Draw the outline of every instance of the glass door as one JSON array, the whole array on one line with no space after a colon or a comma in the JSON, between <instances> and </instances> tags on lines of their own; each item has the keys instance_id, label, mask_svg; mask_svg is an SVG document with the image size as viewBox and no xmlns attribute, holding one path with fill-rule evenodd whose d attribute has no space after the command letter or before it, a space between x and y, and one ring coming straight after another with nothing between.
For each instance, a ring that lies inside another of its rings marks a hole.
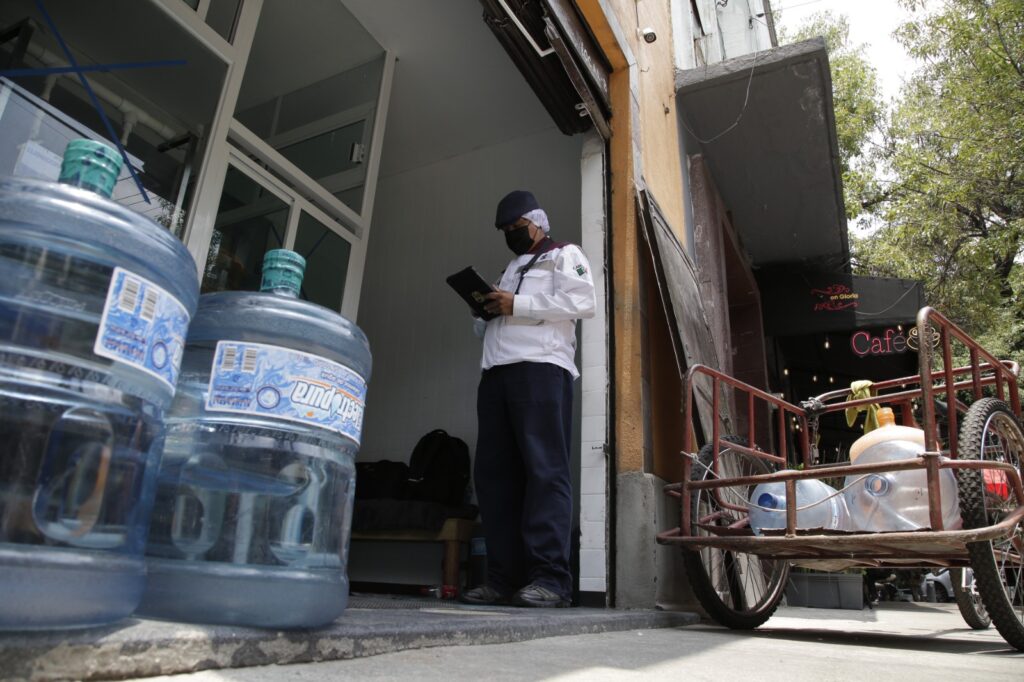
<instances>
[{"instance_id":1,"label":"glass door","mask_svg":"<svg viewBox=\"0 0 1024 682\"><path fill-rule=\"evenodd\" d=\"M258 291L262 277L262 259L267 250L279 248L293 249L307 259L307 265L299 297L354 318L359 285L347 286L355 270L349 267L357 238L353 232L318 208L253 158L232 150L202 279L203 293L228 290Z\"/></svg>"},{"instance_id":2,"label":"glass door","mask_svg":"<svg viewBox=\"0 0 1024 682\"><path fill-rule=\"evenodd\" d=\"M272 249L284 248L292 200L287 193L271 188L268 183L261 183L258 175L232 162L227 172L202 279L202 292L233 290L259 291L262 274L262 260L265 252Z\"/></svg>"}]
</instances>

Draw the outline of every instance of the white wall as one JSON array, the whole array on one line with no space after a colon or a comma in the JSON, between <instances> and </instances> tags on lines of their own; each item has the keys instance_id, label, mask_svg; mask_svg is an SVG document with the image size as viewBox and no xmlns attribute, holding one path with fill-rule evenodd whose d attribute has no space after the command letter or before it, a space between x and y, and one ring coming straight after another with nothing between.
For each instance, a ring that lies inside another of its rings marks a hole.
<instances>
[{"instance_id":1,"label":"white wall","mask_svg":"<svg viewBox=\"0 0 1024 682\"><path fill-rule=\"evenodd\" d=\"M496 279L512 255L493 226L495 205L511 189L531 189L549 215L554 238L580 244L580 163L582 136L566 137L553 128L380 179L369 243L358 323L368 336L373 356L373 372L369 387L363 441L359 457L362 462L384 459L406 461L418 438L433 428L443 428L475 448L476 434L475 394L479 378L480 342L473 334L468 308L446 284L444 277L472 264L487 278Z\"/></svg>"}]
</instances>

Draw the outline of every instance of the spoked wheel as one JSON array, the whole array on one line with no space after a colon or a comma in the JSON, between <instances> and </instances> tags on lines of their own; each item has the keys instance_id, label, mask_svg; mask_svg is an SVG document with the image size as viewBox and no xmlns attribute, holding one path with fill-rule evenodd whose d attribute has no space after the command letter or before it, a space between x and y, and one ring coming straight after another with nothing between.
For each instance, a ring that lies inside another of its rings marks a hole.
<instances>
[{"instance_id":1,"label":"spoked wheel","mask_svg":"<svg viewBox=\"0 0 1024 682\"><path fill-rule=\"evenodd\" d=\"M783 595L789 570L787 562L734 551L706 547L699 550L684 550L684 563L696 597L709 615L720 624L735 629L752 629L764 623L774 612ZM719 489L723 506L712 490L694 490L691 497L691 534L695 536L713 535L704 526L730 526L746 517L746 505L754 485ZM725 478L766 474L772 470L767 461L723 446L719 454L720 477ZM698 460L694 464L691 480L712 479L713 445L708 443L698 454ZM740 439L728 438L734 442L743 443ZM741 509L730 509L729 504Z\"/></svg>"},{"instance_id":2,"label":"spoked wheel","mask_svg":"<svg viewBox=\"0 0 1024 682\"><path fill-rule=\"evenodd\" d=\"M1024 546L1024 529L1019 522L1008 536L994 540L971 543L967 546L976 584L976 590L994 625L1007 642L1019 650L1024 651ZM1020 472L1024 461L1024 434L1013 412L1005 402L992 398L985 398L974 403L966 413L959 443L959 457L1010 463ZM959 470L958 477L960 508L965 529L979 528L999 523L1018 506L1012 491L1001 485L998 471L988 475L989 482L980 470Z\"/></svg>"},{"instance_id":3,"label":"spoked wheel","mask_svg":"<svg viewBox=\"0 0 1024 682\"><path fill-rule=\"evenodd\" d=\"M962 569L949 569L949 573L954 597L960 612L965 622L973 629L982 630L989 628L991 624L991 619L977 591L976 582L973 577L973 572L969 570L966 572ZM964 573L966 573L968 580L964 581Z\"/></svg>"}]
</instances>

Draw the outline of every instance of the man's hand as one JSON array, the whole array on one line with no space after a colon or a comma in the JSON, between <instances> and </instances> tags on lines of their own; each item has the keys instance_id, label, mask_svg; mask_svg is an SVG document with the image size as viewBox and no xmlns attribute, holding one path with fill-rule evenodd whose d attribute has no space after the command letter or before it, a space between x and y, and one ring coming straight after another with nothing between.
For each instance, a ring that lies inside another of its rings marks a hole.
<instances>
[{"instance_id":1,"label":"man's hand","mask_svg":"<svg viewBox=\"0 0 1024 682\"><path fill-rule=\"evenodd\" d=\"M486 295L487 302L484 307L487 312L493 314L510 316L513 314L514 294L511 292L500 290L496 290Z\"/></svg>"}]
</instances>

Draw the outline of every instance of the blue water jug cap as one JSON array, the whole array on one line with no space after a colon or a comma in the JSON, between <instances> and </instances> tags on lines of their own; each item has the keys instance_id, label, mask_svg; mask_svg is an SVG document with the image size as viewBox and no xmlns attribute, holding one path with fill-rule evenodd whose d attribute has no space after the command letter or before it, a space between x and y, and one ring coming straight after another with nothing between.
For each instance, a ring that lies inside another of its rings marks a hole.
<instances>
[{"instance_id":1,"label":"blue water jug cap","mask_svg":"<svg viewBox=\"0 0 1024 682\"><path fill-rule=\"evenodd\" d=\"M96 193L105 198L111 197L122 166L122 158L119 152L104 143L89 139L76 139L69 142L65 150L58 179L60 183L83 188Z\"/></svg>"},{"instance_id":2,"label":"blue water jug cap","mask_svg":"<svg viewBox=\"0 0 1024 682\"><path fill-rule=\"evenodd\" d=\"M781 501L779 497L771 493L765 492L760 495L757 501L759 507L770 509L777 509L781 507L780 503Z\"/></svg>"},{"instance_id":3,"label":"blue water jug cap","mask_svg":"<svg viewBox=\"0 0 1024 682\"><path fill-rule=\"evenodd\" d=\"M262 274L261 291L275 293L298 298L307 262L301 255L293 251L285 249L275 249L267 252L264 257Z\"/></svg>"}]
</instances>

